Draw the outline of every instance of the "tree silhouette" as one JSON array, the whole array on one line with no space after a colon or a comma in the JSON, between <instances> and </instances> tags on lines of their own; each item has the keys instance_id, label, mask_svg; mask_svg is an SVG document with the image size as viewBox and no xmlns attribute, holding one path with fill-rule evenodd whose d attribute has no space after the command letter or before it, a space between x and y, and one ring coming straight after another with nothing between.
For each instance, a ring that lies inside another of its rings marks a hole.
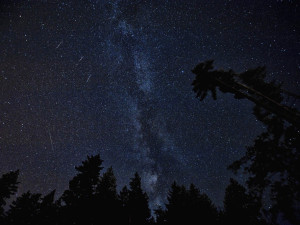
<instances>
[{"instance_id":1,"label":"tree silhouette","mask_svg":"<svg viewBox=\"0 0 300 225\"><path fill-rule=\"evenodd\" d=\"M159 225L163 225L167 224L166 211L167 210L164 210L160 205L158 208L154 210L156 218L156 224Z\"/></svg>"},{"instance_id":2,"label":"tree silhouette","mask_svg":"<svg viewBox=\"0 0 300 225\"><path fill-rule=\"evenodd\" d=\"M300 99L300 96L281 89L281 85L276 85L275 82L265 82L266 74L265 67L259 67L255 69L251 69L241 74L237 74L233 71L213 70L213 59L205 62L198 64L192 71L196 76L192 84L194 86L192 90L196 93L196 97L199 97L201 101L206 97L209 91L212 93L212 97L216 100L216 90L218 86L220 91L226 93L228 92L234 94L234 97L238 99L245 98L253 102L258 106L263 108L273 113L295 125L300 127L300 113L296 110L285 105L281 104L282 98L281 94L284 93Z\"/></svg>"},{"instance_id":3,"label":"tree silhouette","mask_svg":"<svg viewBox=\"0 0 300 225\"><path fill-rule=\"evenodd\" d=\"M122 207L120 202L118 198L116 187L117 187L116 183L116 179L114 175L112 167L111 167L107 169L107 170L103 175L96 189L96 196L97 202L96 206L98 207L98 215L99 213L98 221L102 221L104 225L105 224L109 225L120 224L122 221Z\"/></svg>"},{"instance_id":4,"label":"tree silhouette","mask_svg":"<svg viewBox=\"0 0 300 225\"><path fill-rule=\"evenodd\" d=\"M58 207L57 202L56 204L54 200L55 194L55 190L54 190L47 195L41 198L41 201L39 211L38 220L39 224L48 225L52 225L57 223L58 215Z\"/></svg>"},{"instance_id":5,"label":"tree silhouette","mask_svg":"<svg viewBox=\"0 0 300 225\"><path fill-rule=\"evenodd\" d=\"M23 194L14 201L10 207L9 211L7 213L6 223L10 225L16 225L14 224L23 225L35 225L39 224L38 217L39 213L40 203L41 194L33 194L28 191L29 192L27 192Z\"/></svg>"},{"instance_id":6,"label":"tree silhouette","mask_svg":"<svg viewBox=\"0 0 300 225\"><path fill-rule=\"evenodd\" d=\"M218 211L209 198L206 194L201 194L199 190L192 183L189 190L182 186L177 185L175 181L172 185L168 195L168 202L166 205L166 212L160 211L157 212L162 216L158 219L166 221L165 224L196 224L217 224L218 220Z\"/></svg>"},{"instance_id":7,"label":"tree silhouette","mask_svg":"<svg viewBox=\"0 0 300 225\"><path fill-rule=\"evenodd\" d=\"M126 185L125 185L120 192L119 197L120 200L123 207L126 207L124 206L128 205L129 197L129 191Z\"/></svg>"},{"instance_id":8,"label":"tree silhouette","mask_svg":"<svg viewBox=\"0 0 300 225\"><path fill-rule=\"evenodd\" d=\"M75 167L75 168L78 172L78 173L69 183L69 190L65 191L64 195L63 196L63 200L68 204L70 200L71 201L77 199L82 199L89 198L93 195L95 194L97 185L99 182L100 171L104 168L102 166L101 168L102 161L99 155L88 157L87 156L87 160L83 161L81 166Z\"/></svg>"},{"instance_id":9,"label":"tree silhouette","mask_svg":"<svg viewBox=\"0 0 300 225\"><path fill-rule=\"evenodd\" d=\"M103 161L101 160L99 155L88 157L87 156L87 160L83 161L81 166L75 167L78 173L69 183L69 189L64 192L61 198L62 204L63 224L93 224L96 222L97 214L97 209L95 206L97 205L96 196L96 190L100 180L100 172L103 168L101 166Z\"/></svg>"},{"instance_id":10,"label":"tree silhouette","mask_svg":"<svg viewBox=\"0 0 300 225\"><path fill-rule=\"evenodd\" d=\"M300 221L300 208L296 205L300 203L300 176L298 171L300 171L300 145L300 134L299 130L292 126L285 127L278 118L278 122L274 122L268 126L268 131L263 133L256 138L254 145L247 148L246 155L239 160L235 161L229 168L236 172L238 169L243 168L245 172L251 175L247 182L249 189L255 194L257 198L262 199L266 194L270 193L269 200L272 204L271 210L273 223L276 223L278 215L281 214L293 224L298 224Z\"/></svg>"},{"instance_id":11,"label":"tree silhouette","mask_svg":"<svg viewBox=\"0 0 300 225\"><path fill-rule=\"evenodd\" d=\"M203 100L207 94L208 90L214 90L218 87L221 92L225 92L233 93L236 99L245 98L255 103L253 113L257 119L265 124L267 131L258 136L253 146L247 148L247 151L244 157L230 165L229 168L236 172L241 168L250 175L247 184L250 189L252 196L261 201L267 196L272 203L271 211L273 223L277 223L276 222L280 213L293 224L300 223L300 207L298 206L300 202L300 174L299 176L300 154L299 150L300 144L300 115L297 109L282 104L284 94L299 99L299 96L284 90L274 82L265 82L266 75L265 68L261 67L249 70L241 74L237 74L232 71L213 70L213 61L207 61L196 66L192 71L196 74L196 78L192 84L198 97ZM216 100L216 92L214 91L213 96Z\"/></svg>"},{"instance_id":12,"label":"tree silhouette","mask_svg":"<svg viewBox=\"0 0 300 225\"><path fill-rule=\"evenodd\" d=\"M214 79L215 75L216 77L216 72L213 73L209 71L214 68L213 67L213 61L206 61L208 62L198 64L192 71L193 73L197 74L197 78L193 81L192 85L194 85L194 86L193 90L197 93L197 97L199 97L201 101L206 97L209 91L211 92L213 99L216 99L216 91L217 83Z\"/></svg>"},{"instance_id":13,"label":"tree silhouette","mask_svg":"<svg viewBox=\"0 0 300 225\"><path fill-rule=\"evenodd\" d=\"M113 199L117 199L117 193L116 186L117 188L116 180L112 167L109 167L105 173L103 175L96 189L97 194L102 198Z\"/></svg>"},{"instance_id":14,"label":"tree silhouette","mask_svg":"<svg viewBox=\"0 0 300 225\"><path fill-rule=\"evenodd\" d=\"M120 203L122 207L122 218L123 224L129 224L131 219L130 219L128 203L129 201L129 191L126 185L125 185L120 192L118 196Z\"/></svg>"},{"instance_id":15,"label":"tree silhouette","mask_svg":"<svg viewBox=\"0 0 300 225\"><path fill-rule=\"evenodd\" d=\"M216 208L210 199L206 194L200 194L200 192L198 188L196 188L194 184L191 184L188 193L188 218L189 224L198 224L202 223L206 221L210 224L217 224L218 220L218 212Z\"/></svg>"},{"instance_id":16,"label":"tree silhouette","mask_svg":"<svg viewBox=\"0 0 300 225\"><path fill-rule=\"evenodd\" d=\"M236 225L240 224L251 225L266 225L261 213L261 199L254 190L249 181L250 192L232 178L226 190L224 201L224 211L219 212L206 194L200 193L199 189L192 183L188 189L174 182L168 194L168 202L164 208L160 207L155 210L156 222L151 216L148 204L148 195L142 190L141 183L141 178L136 172L129 184L130 188L124 187L118 195L116 181L112 167L108 168L106 172L101 176L100 175L102 161L98 155L87 158L77 169L78 173L69 183L69 189L65 191L60 199L55 202L55 190L43 197L41 194L33 194L28 191L12 202L8 211L2 217L1 224L8 225L68 224L85 225L103 224L110 225L117 224L140 225L164 225L185 224L194 225L198 224L223 225ZM290 200L296 190L290 188L289 184L275 183L273 184L272 194L283 194L279 197L272 195L276 197L276 203L270 210L287 216L291 222L295 211L291 211ZM17 179L18 171L3 175L0 180L1 190L5 190L6 194L2 192L2 199L6 199L16 191ZM277 217L275 217L271 224L277 224ZM287 209L281 208L287 203ZM288 144L293 145L290 139ZM291 133L291 138L295 135Z\"/></svg>"},{"instance_id":17,"label":"tree silhouette","mask_svg":"<svg viewBox=\"0 0 300 225\"><path fill-rule=\"evenodd\" d=\"M256 225L261 224L259 225L265 224L261 218L260 209L260 203L255 200L252 196L246 193L246 189L236 181L234 179L230 179L230 183L226 189L225 194L224 200L224 204L225 224L238 225L242 224L249 225Z\"/></svg>"},{"instance_id":18,"label":"tree silhouette","mask_svg":"<svg viewBox=\"0 0 300 225\"><path fill-rule=\"evenodd\" d=\"M146 224L150 221L151 215L148 203L148 195L142 190L141 183L141 178L137 172L131 180L129 184L130 188L128 192L128 201L125 207L129 208L128 209L129 219L129 224L134 225L142 225Z\"/></svg>"},{"instance_id":19,"label":"tree silhouette","mask_svg":"<svg viewBox=\"0 0 300 225\"><path fill-rule=\"evenodd\" d=\"M17 192L17 190L19 182L17 181L19 174L19 170L11 172L2 175L2 176L0 179L0 223L3 218L4 214L4 207L6 204L6 200L10 198L11 196Z\"/></svg>"},{"instance_id":20,"label":"tree silhouette","mask_svg":"<svg viewBox=\"0 0 300 225\"><path fill-rule=\"evenodd\" d=\"M177 221L179 224L183 224L186 222L185 213L186 209L185 208L186 201L184 200L187 199L186 192L186 190L184 186L179 186L175 181L172 185L167 198L168 202L166 205L166 216L167 224L175 224Z\"/></svg>"}]
</instances>

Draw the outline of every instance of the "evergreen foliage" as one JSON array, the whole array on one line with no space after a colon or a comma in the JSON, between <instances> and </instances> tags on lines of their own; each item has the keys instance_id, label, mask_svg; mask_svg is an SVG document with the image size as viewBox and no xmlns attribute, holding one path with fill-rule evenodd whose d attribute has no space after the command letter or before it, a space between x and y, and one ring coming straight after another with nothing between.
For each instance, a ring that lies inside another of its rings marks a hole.
<instances>
[{"instance_id":1,"label":"evergreen foliage","mask_svg":"<svg viewBox=\"0 0 300 225\"><path fill-rule=\"evenodd\" d=\"M0 223L1 221L1 220L4 215L4 208L3 208L6 204L6 200L10 198L11 196L17 192L17 190L19 182L17 181L19 173L19 170L16 171L7 173L8 174L3 174L1 178L0 179Z\"/></svg>"},{"instance_id":2,"label":"evergreen foliage","mask_svg":"<svg viewBox=\"0 0 300 225\"><path fill-rule=\"evenodd\" d=\"M141 178L137 172L131 180L129 184L130 188L128 192L128 200L127 204L130 224L135 225L142 225L146 224L150 221L151 215L148 202L148 195L142 190L141 183Z\"/></svg>"},{"instance_id":3,"label":"evergreen foliage","mask_svg":"<svg viewBox=\"0 0 300 225\"><path fill-rule=\"evenodd\" d=\"M234 179L230 179L230 183L226 189L225 193L224 202L224 220L225 224L240 225L238 224L252 225L256 225L263 224L263 220L260 213L260 203L256 201L254 197L247 193L246 188L241 185L236 181Z\"/></svg>"},{"instance_id":4,"label":"evergreen foliage","mask_svg":"<svg viewBox=\"0 0 300 225\"><path fill-rule=\"evenodd\" d=\"M167 204L154 210L155 218L151 215L151 211L149 207L149 201L147 193L143 191L141 178L137 172L129 182L129 189L125 185L118 194L116 180L112 167L108 168L105 173L101 174L102 166L102 161L99 155L88 157L80 166L76 167L77 173L69 184L69 189L65 191L59 199L55 202L55 190L44 196L27 192L18 197L12 203L8 211L3 213L2 224L7 225L36 225L40 224L51 225L66 225L64 224L87 225L101 224L112 225L116 224L133 225L152 225L156 224L161 225L186 224L224 224L229 221L234 225L232 217L235 210L242 210L238 207L237 209L231 206L235 204L235 198L232 198L231 189L234 193L237 189L242 193L237 197L243 199L245 194L245 199L247 205L251 200L250 196L246 195L243 187L234 182L228 187L226 196L224 201L226 212L218 211L210 199L205 193L201 193L197 187L192 183L188 189L173 182L167 198ZM11 177L10 182L1 182L0 190L6 190L8 186L12 187L12 184L17 184L17 172L5 174L1 177ZM258 211L251 211L251 218L259 218L260 215ZM12 188L10 193L14 193L18 189ZM246 212L250 212L246 206Z\"/></svg>"},{"instance_id":5,"label":"evergreen foliage","mask_svg":"<svg viewBox=\"0 0 300 225\"><path fill-rule=\"evenodd\" d=\"M248 146L245 156L238 160L232 163L228 168L235 172L242 168L249 178L247 184L253 198L255 198L262 206L266 204L263 199L268 199L267 201L271 202L271 209L264 209L265 215L267 217L271 216L272 223L276 224L280 215L281 215L291 223L296 224L300 224L300 172L300 114L297 109L283 104L284 94L296 99L300 99L298 95L294 94L282 89L280 84L273 82L267 82L265 68L260 67L238 74L232 71L213 70L213 61L207 61L197 65L192 71L197 76L192 84L197 97L202 100L206 97L208 92L212 92L213 99L216 99L217 87L222 92L228 92L233 94L236 99L246 98L254 103L253 112L254 116L265 125L266 131L257 137L253 146Z\"/></svg>"}]
</instances>

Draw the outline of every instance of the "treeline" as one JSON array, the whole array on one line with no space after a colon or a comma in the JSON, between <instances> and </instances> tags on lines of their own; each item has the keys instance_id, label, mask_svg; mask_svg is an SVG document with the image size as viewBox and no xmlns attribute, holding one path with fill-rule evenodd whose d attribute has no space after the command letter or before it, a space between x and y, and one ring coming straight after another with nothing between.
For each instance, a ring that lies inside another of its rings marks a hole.
<instances>
[{"instance_id":1,"label":"treeline","mask_svg":"<svg viewBox=\"0 0 300 225\"><path fill-rule=\"evenodd\" d=\"M151 214L148 196L141 186L141 178L137 172L130 181L129 187L125 186L118 194L117 190L116 179L112 168L110 167L103 173L102 161L99 155L88 157L80 166L76 167L77 174L69 183L69 189L65 190L61 197L55 200L55 190L45 196L29 192L29 191L16 198L9 206L8 210L4 210L8 200L17 192L19 171L10 172L3 175L0 179L0 224L9 225L36 225L40 224L49 225L60 224L93 225L98 224L113 225L117 224L132 225L148 225L157 224L161 225L190 224L231 224L235 225L246 224L252 225L259 224L265 224L261 218L260 207L247 192L245 188L232 179L226 190L224 202L224 210L218 210L208 196L200 191L195 185L191 184L189 188L181 186L174 182L169 191L166 206L155 209Z\"/></svg>"},{"instance_id":2,"label":"treeline","mask_svg":"<svg viewBox=\"0 0 300 225\"><path fill-rule=\"evenodd\" d=\"M240 171L247 175L247 189L232 178L225 192L224 205L223 209L217 209L208 196L192 184L187 188L174 182L170 188L166 204L162 207L156 209L151 213L148 196L142 189L140 176L136 173L129 183L129 187L124 187L118 194L116 186L116 180L112 168L103 173L102 161L99 155L88 157L80 166L76 167L77 174L69 183L69 188L55 201L55 190L45 196L28 192L19 197L8 207L6 202L17 192L19 171L11 172L3 175L0 179L0 225L25 224L64 224L93 225L97 224L110 225L114 224L135 225L173 225L177 224L188 225L198 224L221 225L255 225L300 224L300 114L295 102L300 100L300 96L285 90L274 81L266 82L266 72L264 66L248 70L242 73L236 73L231 70L226 71L213 69L213 61L207 61L197 65L192 71L196 76L192 85L197 97L202 101L211 92L213 99L217 99L217 93L232 93L236 99L246 99L255 104L252 112L256 119L264 124L266 130L256 138L252 146L247 146L245 155L230 165L229 169L236 173ZM293 99L293 105L287 105L289 99Z\"/></svg>"}]
</instances>

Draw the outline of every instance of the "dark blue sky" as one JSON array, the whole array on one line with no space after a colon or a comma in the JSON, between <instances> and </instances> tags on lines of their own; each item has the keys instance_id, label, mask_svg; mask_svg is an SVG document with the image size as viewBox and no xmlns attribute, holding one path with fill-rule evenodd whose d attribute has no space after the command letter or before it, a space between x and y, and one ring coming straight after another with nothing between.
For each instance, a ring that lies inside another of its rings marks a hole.
<instances>
[{"instance_id":1,"label":"dark blue sky","mask_svg":"<svg viewBox=\"0 0 300 225\"><path fill-rule=\"evenodd\" d=\"M299 93L299 53L299 4L293 0L237 1L172 0L150 1L135 0L121 1L42 1L1 1L0 30L0 173L17 169L21 170L19 193L29 190L46 193L55 188L60 195L76 172L74 166L79 165L88 155L100 153L106 167L113 166L120 189L137 170L142 177L144 187L150 196L152 205L163 202L170 184L175 180L188 186L192 181L217 204L221 206L226 185L233 174L225 169L229 164L243 155L246 147L264 128L251 114L252 104L244 100L236 100L230 95L221 94L217 101L207 98L203 103L196 99L191 86L194 76L190 71L197 63L214 58L216 68L232 69L238 72L266 64L269 78L284 82L284 88ZM238 180L243 181L243 177L239 175Z\"/></svg>"}]
</instances>

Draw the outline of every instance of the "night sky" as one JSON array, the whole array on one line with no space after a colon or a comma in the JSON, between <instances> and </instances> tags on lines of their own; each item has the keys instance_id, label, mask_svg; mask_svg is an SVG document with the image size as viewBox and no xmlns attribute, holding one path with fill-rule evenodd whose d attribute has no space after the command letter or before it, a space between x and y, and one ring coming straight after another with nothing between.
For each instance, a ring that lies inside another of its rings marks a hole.
<instances>
[{"instance_id":1,"label":"night sky","mask_svg":"<svg viewBox=\"0 0 300 225\"><path fill-rule=\"evenodd\" d=\"M244 175L235 176L225 168L245 153L245 146L252 144L255 137L263 131L264 127L251 113L253 105L246 100L235 100L232 95L219 93L217 102L208 97L202 102L195 98L191 84L194 78L191 69L202 61L214 59L216 68L231 69L238 72L263 65L267 66L268 78L284 82L283 87L298 94L300 61L299 4L291 0L238 0L234 1L206 0L171 0L59 1L3 1L0 5L0 174L13 170L20 169L19 195L28 190L45 194L56 188L58 197L68 186L68 182L75 174L75 166L80 165L87 155L100 154L106 168L112 165L120 188L128 183L136 170L140 173L144 188L150 196L151 206L163 203L173 180L188 186L192 181L215 202L217 206L222 206L224 191L231 176L243 183Z\"/></svg>"}]
</instances>

